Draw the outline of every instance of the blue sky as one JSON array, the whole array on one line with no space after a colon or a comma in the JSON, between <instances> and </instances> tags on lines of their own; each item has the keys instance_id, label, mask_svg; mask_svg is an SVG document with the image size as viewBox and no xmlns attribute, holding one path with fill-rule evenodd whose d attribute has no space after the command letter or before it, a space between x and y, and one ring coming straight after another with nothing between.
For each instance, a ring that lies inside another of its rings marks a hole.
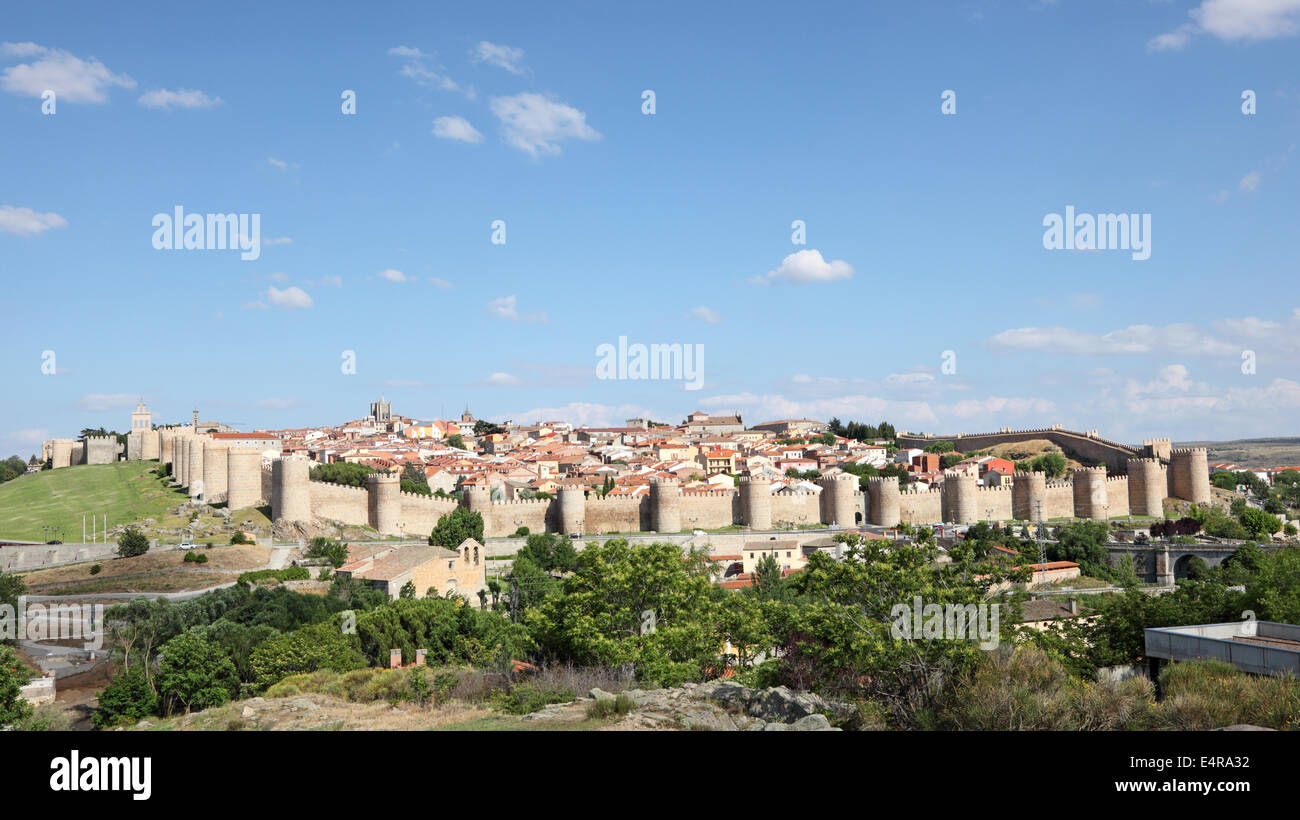
<instances>
[{"instance_id":1,"label":"blue sky","mask_svg":"<svg viewBox=\"0 0 1300 820\"><path fill-rule=\"evenodd\" d=\"M482 8L425 4L36 5L9 6L0 25L0 299L14 324L0 358L10 398L0 410L0 451L34 452L42 439L101 425L123 430L140 395L164 422L201 414L247 428L334 423L359 416L382 392L401 413L429 419L468 407L481 417L605 424L644 414L674 422L696 408L758 421L793 416L892 421L902 429L955 432L1061 423L1127 441L1294 435L1300 402L1300 298L1295 296L1300 106L1300 2L1060 2L909 4L502 3ZM186 212L261 214L261 257L245 262L236 251L154 249L152 219L180 204ZM595 348L618 341L703 346L704 388L686 391L681 380L597 380ZM1152 252L1045 250L1043 219L1070 206L1083 213L1150 214ZM343 90L356 91L356 115L341 113ZM55 89L56 113L42 114L43 89ZM805 222L807 244L792 244L792 221ZM941 113L942 92L956 92L956 114ZM506 222L506 244L492 244L493 220ZM343 351L355 351L356 374L341 372ZM1244 89L1255 92L1256 114L1242 114ZM643 114L642 91L655 91L655 114ZM55 352L57 373L43 373L43 351Z\"/></svg>"}]
</instances>

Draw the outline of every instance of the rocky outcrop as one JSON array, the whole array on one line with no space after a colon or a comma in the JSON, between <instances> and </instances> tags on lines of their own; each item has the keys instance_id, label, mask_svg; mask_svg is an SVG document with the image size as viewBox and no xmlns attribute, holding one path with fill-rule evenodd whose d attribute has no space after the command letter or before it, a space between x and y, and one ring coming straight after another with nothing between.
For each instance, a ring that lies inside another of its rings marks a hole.
<instances>
[{"instance_id":1,"label":"rocky outcrop","mask_svg":"<svg viewBox=\"0 0 1300 820\"><path fill-rule=\"evenodd\" d=\"M635 704L626 715L610 725L608 729L637 730L683 729L722 731L840 731L831 723L847 719L852 713L851 707L826 700L814 693L795 691L783 686L767 689L751 689L731 681L714 681L703 684L688 683L676 688L647 690L633 689L624 693ZM524 720L545 721L571 720L576 712L583 711L596 700L616 698L614 694L593 688L588 696L567 704L556 704L526 716Z\"/></svg>"}]
</instances>

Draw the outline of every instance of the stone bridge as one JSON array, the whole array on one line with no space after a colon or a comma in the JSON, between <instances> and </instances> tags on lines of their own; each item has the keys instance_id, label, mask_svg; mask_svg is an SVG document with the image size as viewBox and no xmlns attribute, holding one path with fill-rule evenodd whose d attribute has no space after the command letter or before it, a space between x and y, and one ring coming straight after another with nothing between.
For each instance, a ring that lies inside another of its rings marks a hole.
<instances>
[{"instance_id":1,"label":"stone bridge","mask_svg":"<svg viewBox=\"0 0 1300 820\"><path fill-rule=\"evenodd\" d=\"M1157 583L1164 586L1172 586L1176 580L1181 580L1187 577L1192 558L1199 558L1209 566L1217 566L1234 553L1240 545L1235 543L1215 544L1193 544L1187 545L1158 543L1154 544L1109 544L1107 547L1111 564L1116 565L1127 556L1133 556L1138 577L1149 583ZM1278 548L1264 543L1261 548L1269 550Z\"/></svg>"}]
</instances>

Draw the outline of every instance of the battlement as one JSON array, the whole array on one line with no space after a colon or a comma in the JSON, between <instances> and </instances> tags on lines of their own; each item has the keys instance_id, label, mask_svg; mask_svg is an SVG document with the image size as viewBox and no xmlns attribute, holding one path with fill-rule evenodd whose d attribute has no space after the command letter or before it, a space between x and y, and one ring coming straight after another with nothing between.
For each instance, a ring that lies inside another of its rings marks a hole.
<instances>
[{"instance_id":1,"label":"battlement","mask_svg":"<svg viewBox=\"0 0 1300 820\"><path fill-rule=\"evenodd\" d=\"M1154 438L1152 439L1143 439L1143 446L1152 446L1162 444L1171 444L1171 438Z\"/></svg>"},{"instance_id":2,"label":"battlement","mask_svg":"<svg viewBox=\"0 0 1300 820\"><path fill-rule=\"evenodd\" d=\"M1091 467L1086 467L1076 468L1071 472L1076 475L1081 474L1100 475L1105 476L1107 471L1105 466L1095 466Z\"/></svg>"},{"instance_id":3,"label":"battlement","mask_svg":"<svg viewBox=\"0 0 1300 820\"><path fill-rule=\"evenodd\" d=\"M603 505L616 506L614 505L635 506L639 507L644 498L639 497L615 496L609 496L603 497L595 496L586 500L587 504L596 506Z\"/></svg>"},{"instance_id":4,"label":"battlement","mask_svg":"<svg viewBox=\"0 0 1300 820\"><path fill-rule=\"evenodd\" d=\"M746 475L739 478L739 484L766 484L770 485L772 482L769 478L754 477Z\"/></svg>"},{"instance_id":5,"label":"battlement","mask_svg":"<svg viewBox=\"0 0 1300 820\"><path fill-rule=\"evenodd\" d=\"M1124 475L1120 476L1107 476L1106 480L1108 483L1113 482L1128 482L1128 476Z\"/></svg>"},{"instance_id":6,"label":"battlement","mask_svg":"<svg viewBox=\"0 0 1300 820\"><path fill-rule=\"evenodd\" d=\"M358 487L342 484L312 480L309 485L321 486L333 490L354 492L364 495L368 494L368 489L363 487Z\"/></svg>"},{"instance_id":7,"label":"battlement","mask_svg":"<svg viewBox=\"0 0 1300 820\"><path fill-rule=\"evenodd\" d=\"M690 498L707 497L733 497L737 494L735 490L728 489L724 490L684 490L683 495Z\"/></svg>"},{"instance_id":8,"label":"battlement","mask_svg":"<svg viewBox=\"0 0 1300 820\"><path fill-rule=\"evenodd\" d=\"M87 443L107 444L108 443L117 443L117 440L116 436L108 435L103 436L88 436L86 439Z\"/></svg>"},{"instance_id":9,"label":"battlement","mask_svg":"<svg viewBox=\"0 0 1300 820\"><path fill-rule=\"evenodd\" d=\"M376 472L368 475L367 480L368 484L391 484L395 483L400 484L400 475L392 473L382 472Z\"/></svg>"},{"instance_id":10,"label":"battlement","mask_svg":"<svg viewBox=\"0 0 1300 820\"><path fill-rule=\"evenodd\" d=\"M542 499L533 498L529 499L515 499L496 501L491 502L493 507L508 507L512 508L517 507L548 507L551 503L552 499Z\"/></svg>"},{"instance_id":11,"label":"battlement","mask_svg":"<svg viewBox=\"0 0 1300 820\"><path fill-rule=\"evenodd\" d=\"M1157 466L1163 464L1162 460L1158 458L1140 457L1135 457L1128 460L1128 464L1133 465L1133 464Z\"/></svg>"},{"instance_id":12,"label":"battlement","mask_svg":"<svg viewBox=\"0 0 1300 820\"><path fill-rule=\"evenodd\" d=\"M1175 448L1171 450L1171 455L1199 455L1208 456L1208 452L1207 448L1201 447L1192 447L1190 448Z\"/></svg>"},{"instance_id":13,"label":"battlement","mask_svg":"<svg viewBox=\"0 0 1300 820\"><path fill-rule=\"evenodd\" d=\"M897 476L875 476L868 478L868 484L872 486L891 486L897 488L899 485Z\"/></svg>"},{"instance_id":14,"label":"battlement","mask_svg":"<svg viewBox=\"0 0 1300 820\"><path fill-rule=\"evenodd\" d=\"M1011 491L1012 487L1008 484L1002 484L1004 485L990 486L977 486L977 493L1006 493Z\"/></svg>"}]
</instances>

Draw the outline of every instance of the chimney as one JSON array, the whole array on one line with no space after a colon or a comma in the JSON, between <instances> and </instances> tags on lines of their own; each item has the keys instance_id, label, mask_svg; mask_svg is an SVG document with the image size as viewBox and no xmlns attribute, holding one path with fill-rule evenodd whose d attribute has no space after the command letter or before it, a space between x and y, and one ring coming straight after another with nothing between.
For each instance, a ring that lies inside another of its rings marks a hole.
<instances>
[{"instance_id":1,"label":"chimney","mask_svg":"<svg viewBox=\"0 0 1300 820\"><path fill-rule=\"evenodd\" d=\"M397 669L402 667L402 651L399 647L394 649L390 649L390 669Z\"/></svg>"},{"instance_id":2,"label":"chimney","mask_svg":"<svg viewBox=\"0 0 1300 820\"><path fill-rule=\"evenodd\" d=\"M416 649L416 655L415 666L426 666L426 659L427 649Z\"/></svg>"},{"instance_id":3,"label":"chimney","mask_svg":"<svg viewBox=\"0 0 1300 820\"><path fill-rule=\"evenodd\" d=\"M1079 615L1079 607L1077 598L1073 596L1068 598L1068 608L1071 615Z\"/></svg>"}]
</instances>

